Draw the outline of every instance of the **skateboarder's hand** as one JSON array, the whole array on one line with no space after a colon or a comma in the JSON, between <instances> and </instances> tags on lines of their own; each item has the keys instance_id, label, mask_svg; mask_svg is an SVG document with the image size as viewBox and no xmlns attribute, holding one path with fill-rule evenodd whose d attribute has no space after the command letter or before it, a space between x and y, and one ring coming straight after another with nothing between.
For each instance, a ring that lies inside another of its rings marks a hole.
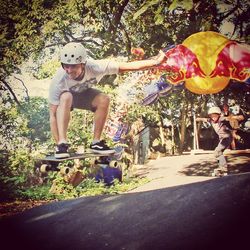
<instances>
[{"instance_id":1,"label":"skateboarder's hand","mask_svg":"<svg viewBox=\"0 0 250 250\"><path fill-rule=\"evenodd\" d=\"M156 61L156 65L159 65L166 61L167 58L166 58L165 54L161 49L158 54L158 55L155 56L154 59Z\"/></svg>"}]
</instances>

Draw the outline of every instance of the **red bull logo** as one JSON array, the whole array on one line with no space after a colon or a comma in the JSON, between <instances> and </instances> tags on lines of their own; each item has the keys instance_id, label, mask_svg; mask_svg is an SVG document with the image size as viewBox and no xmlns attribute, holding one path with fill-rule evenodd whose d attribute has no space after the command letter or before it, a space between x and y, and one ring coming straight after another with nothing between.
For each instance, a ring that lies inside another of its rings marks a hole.
<instances>
[{"instance_id":1,"label":"red bull logo","mask_svg":"<svg viewBox=\"0 0 250 250\"><path fill-rule=\"evenodd\" d=\"M235 42L229 42L221 51L218 55L218 57L216 61L216 66L212 72L211 71L210 77L224 76L233 79L241 81L245 81L249 78L250 68L250 50L248 50L246 46L239 44Z\"/></svg>"},{"instance_id":2,"label":"red bull logo","mask_svg":"<svg viewBox=\"0 0 250 250\"><path fill-rule=\"evenodd\" d=\"M171 83L175 84L183 81L190 78L198 76L200 77L204 77L205 75L200 66L199 63L197 56L188 48L183 45L177 45L177 46L169 50L165 53L166 55L167 61L158 67L161 70L171 71L173 74L169 76L168 75L168 79Z\"/></svg>"},{"instance_id":3,"label":"red bull logo","mask_svg":"<svg viewBox=\"0 0 250 250\"><path fill-rule=\"evenodd\" d=\"M165 52L167 60L157 68L160 70L167 71L166 76L167 80L173 84L176 84L180 82L185 81L186 88L195 93L200 94L205 94L216 93L224 89L228 84L230 79L234 79L238 81L246 81L250 76L250 46L237 43L229 40L225 37L215 32L208 31L206 32L201 32L194 34L189 37L181 44Z\"/></svg>"}]
</instances>

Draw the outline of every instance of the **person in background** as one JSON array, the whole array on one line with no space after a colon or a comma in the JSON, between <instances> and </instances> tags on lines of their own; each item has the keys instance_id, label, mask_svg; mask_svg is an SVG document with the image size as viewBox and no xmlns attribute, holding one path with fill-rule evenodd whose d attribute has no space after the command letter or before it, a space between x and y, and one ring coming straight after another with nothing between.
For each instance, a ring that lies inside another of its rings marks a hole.
<instances>
[{"instance_id":1,"label":"person in background","mask_svg":"<svg viewBox=\"0 0 250 250\"><path fill-rule=\"evenodd\" d=\"M232 136L231 149L234 150L236 149L236 141L241 139L239 135L237 134L237 130L238 130L240 126L240 122L244 120L244 116L241 110L238 110L235 115L230 112L228 104L224 103L222 109L222 115L225 117L232 118L230 119L229 120L229 126L230 124L232 131L231 129ZM232 116L233 118L236 114L238 117L238 119L233 119Z\"/></svg>"},{"instance_id":2,"label":"person in background","mask_svg":"<svg viewBox=\"0 0 250 250\"><path fill-rule=\"evenodd\" d=\"M196 121L210 122L212 126L219 138L219 142L217 146L214 151L214 154L219 164L219 169L223 171L223 172L227 172L227 162L225 157L223 153L230 145L232 141L232 135L231 128L228 124L228 121L235 119L237 120L241 118L238 116L223 116L220 108L216 106L209 108L208 113L208 118L204 118L198 117L197 116Z\"/></svg>"}]
</instances>

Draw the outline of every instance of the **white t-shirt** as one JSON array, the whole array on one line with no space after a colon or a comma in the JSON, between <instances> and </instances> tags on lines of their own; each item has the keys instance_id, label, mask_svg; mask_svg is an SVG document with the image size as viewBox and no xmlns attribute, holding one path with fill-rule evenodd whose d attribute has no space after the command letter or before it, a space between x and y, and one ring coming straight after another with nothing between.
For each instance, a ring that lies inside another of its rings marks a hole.
<instances>
[{"instance_id":1,"label":"white t-shirt","mask_svg":"<svg viewBox=\"0 0 250 250\"><path fill-rule=\"evenodd\" d=\"M56 74L52 80L49 91L49 103L55 105L59 105L61 93L65 91L80 92L95 85L100 81L103 76L107 75L118 74L119 70L119 63L114 61L106 60L87 60L85 67L85 72L84 77L81 81L77 81L69 78L67 74L63 68L59 68Z\"/></svg>"}]
</instances>

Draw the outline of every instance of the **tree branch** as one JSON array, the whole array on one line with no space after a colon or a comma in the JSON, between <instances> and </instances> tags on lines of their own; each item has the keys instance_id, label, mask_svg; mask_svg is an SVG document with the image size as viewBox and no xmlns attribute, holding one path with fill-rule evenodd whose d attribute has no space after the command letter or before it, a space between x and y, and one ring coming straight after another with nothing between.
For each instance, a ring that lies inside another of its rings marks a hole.
<instances>
[{"instance_id":1,"label":"tree branch","mask_svg":"<svg viewBox=\"0 0 250 250\"><path fill-rule=\"evenodd\" d=\"M20 106L21 106L20 103L17 98L11 87L9 85L5 80L1 80L5 86L11 94L12 95L15 102Z\"/></svg>"},{"instance_id":2,"label":"tree branch","mask_svg":"<svg viewBox=\"0 0 250 250\"><path fill-rule=\"evenodd\" d=\"M239 0L237 0L237 2L235 6L236 7L234 7L229 11L228 12L228 13L222 16L221 17L219 20L221 22L232 14L239 8Z\"/></svg>"},{"instance_id":3,"label":"tree branch","mask_svg":"<svg viewBox=\"0 0 250 250\"><path fill-rule=\"evenodd\" d=\"M110 28L109 31L111 31L112 30L114 34L117 32L118 24L119 26L120 22L123 12L129 1L130 0L124 0L119 6L116 11L115 15L114 16L113 23Z\"/></svg>"},{"instance_id":4,"label":"tree branch","mask_svg":"<svg viewBox=\"0 0 250 250\"><path fill-rule=\"evenodd\" d=\"M121 30L127 41L126 40L126 45L127 53L130 54L131 52L131 40L128 33L127 32L124 25L122 23L121 26Z\"/></svg>"},{"instance_id":5,"label":"tree branch","mask_svg":"<svg viewBox=\"0 0 250 250\"><path fill-rule=\"evenodd\" d=\"M15 79L19 80L22 84L25 90L25 92L27 96L27 97L29 101L29 95L28 90L26 86L23 81L19 78L18 79L15 75L14 77Z\"/></svg>"}]
</instances>

